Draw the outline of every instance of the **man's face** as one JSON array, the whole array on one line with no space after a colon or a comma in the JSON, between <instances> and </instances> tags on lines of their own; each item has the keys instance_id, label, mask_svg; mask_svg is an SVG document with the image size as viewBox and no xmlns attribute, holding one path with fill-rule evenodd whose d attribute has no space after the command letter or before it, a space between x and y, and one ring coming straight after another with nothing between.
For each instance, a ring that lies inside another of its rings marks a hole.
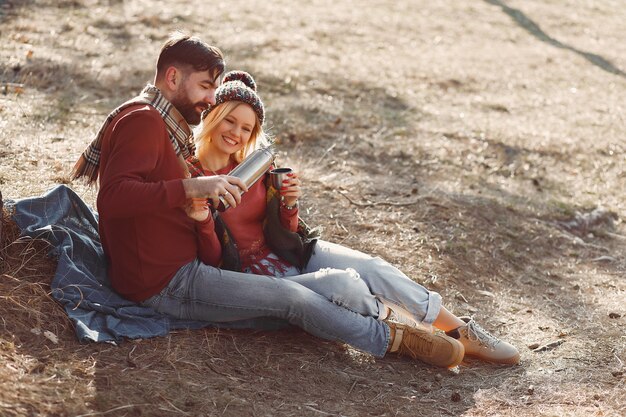
<instances>
[{"instance_id":1,"label":"man's face","mask_svg":"<svg viewBox=\"0 0 626 417\"><path fill-rule=\"evenodd\" d=\"M201 72L190 71L190 72L183 74L182 81L174 96L170 101L176 108L190 125L196 125L200 123L202 112L215 103L215 92L219 82L218 76L213 77L207 71Z\"/></svg>"}]
</instances>

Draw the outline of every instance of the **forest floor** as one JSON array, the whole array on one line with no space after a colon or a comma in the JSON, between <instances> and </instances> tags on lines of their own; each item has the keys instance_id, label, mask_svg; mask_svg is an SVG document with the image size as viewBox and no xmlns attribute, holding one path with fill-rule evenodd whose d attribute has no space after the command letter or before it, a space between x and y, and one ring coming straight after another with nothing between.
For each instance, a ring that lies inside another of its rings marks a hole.
<instances>
[{"instance_id":1,"label":"forest floor","mask_svg":"<svg viewBox=\"0 0 626 417\"><path fill-rule=\"evenodd\" d=\"M159 47L173 29L184 29L223 49L229 69L243 69L255 75L268 113L268 125L280 148L279 163L299 170L305 186L302 215L310 224L323 226L325 238L387 259L416 281L442 294L446 305L456 314L470 314L495 334L520 347L521 365L505 368L469 360L455 373L390 355L380 360L336 343L325 342L298 331L262 332L207 329L173 332L166 337L115 344L80 344L64 311L48 294L55 263L43 241L20 239L7 211L3 216L0 249L0 416L23 416L626 416L626 227L625 120L626 108L626 9L621 1L564 0L370 1L343 0L206 2L194 0L0 0L0 190L5 200L39 195L58 183L68 184L93 208L96 191L68 178L69 170L111 109L133 96L151 79Z\"/></svg>"}]
</instances>

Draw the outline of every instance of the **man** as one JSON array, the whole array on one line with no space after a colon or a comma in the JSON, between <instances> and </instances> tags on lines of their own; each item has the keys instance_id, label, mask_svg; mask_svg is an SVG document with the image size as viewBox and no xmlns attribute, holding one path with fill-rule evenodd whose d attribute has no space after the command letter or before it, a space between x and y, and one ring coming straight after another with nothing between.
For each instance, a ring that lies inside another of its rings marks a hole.
<instances>
[{"instance_id":1,"label":"man","mask_svg":"<svg viewBox=\"0 0 626 417\"><path fill-rule=\"evenodd\" d=\"M184 159L193 153L193 139L189 124L198 124L202 113L215 99L215 91L225 67L221 51L195 38L177 32L163 45L157 64L154 86L147 86L140 96L122 105L112 113L94 141L79 160L73 172L73 177L87 176L91 183L100 175L100 190L96 201L100 218L99 231L109 264L109 275L113 289L132 301L142 301L162 290L181 266L196 259L197 249L194 223L188 219L182 208L191 197L217 198L221 194L234 206L240 201L240 189L246 190L245 184L235 177L224 177L187 179L187 169Z\"/></svg>"},{"instance_id":2,"label":"man","mask_svg":"<svg viewBox=\"0 0 626 417\"><path fill-rule=\"evenodd\" d=\"M192 197L210 198L215 204L221 195L234 207L241 202L241 193L248 190L238 178L227 176L189 178L185 159L194 152L190 125L199 123L202 112L215 103L215 93L224 71L224 60L220 51L196 38L179 33L172 36L161 49L153 85L148 85L140 96L124 104L111 113L94 140L76 164L72 177L86 176L92 183L100 176L100 189L97 199L100 235L109 266L108 273L113 288L124 297L178 318L223 322L268 317L286 321L324 339L341 341L379 357L391 351L443 367L457 366L463 358L466 349L457 339L428 331L393 320L376 320L389 314L354 270L324 268L293 280L221 270L200 262L197 227L214 227L212 215L204 222L196 222L187 216L185 206ZM329 278L344 285L340 299L333 300L317 293L301 282ZM359 314L349 309L351 298L357 302L368 303L368 314ZM393 317L403 316L398 308Z\"/></svg>"}]
</instances>

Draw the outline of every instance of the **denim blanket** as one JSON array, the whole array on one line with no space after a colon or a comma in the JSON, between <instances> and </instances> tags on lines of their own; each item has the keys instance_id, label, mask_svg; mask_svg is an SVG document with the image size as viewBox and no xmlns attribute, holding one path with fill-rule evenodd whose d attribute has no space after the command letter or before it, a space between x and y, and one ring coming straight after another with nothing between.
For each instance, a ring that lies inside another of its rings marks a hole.
<instances>
[{"instance_id":1,"label":"denim blanket","mask_svg":"<svg viewBox=\"0 0 626 417\"><path fill-rule=\"evenodd\" d=\"M91 210L75 192L66 186L60 184L42 196L4 202L6 206L14 208L13 217L24 236L45 239L52 245L51 255L58 257L58 266L51 283L52 296L61 303L75 326L78 339L82 341L109 342L118 342L126 338L145 338L166 335L171 329L213 327L273 329L285 327L285 323L269 319L248 320L223 324L175 319L161 314L123 298L113 291L108 282L105 258L98 234L98 214Z\"/></svg>"}]
</instances>

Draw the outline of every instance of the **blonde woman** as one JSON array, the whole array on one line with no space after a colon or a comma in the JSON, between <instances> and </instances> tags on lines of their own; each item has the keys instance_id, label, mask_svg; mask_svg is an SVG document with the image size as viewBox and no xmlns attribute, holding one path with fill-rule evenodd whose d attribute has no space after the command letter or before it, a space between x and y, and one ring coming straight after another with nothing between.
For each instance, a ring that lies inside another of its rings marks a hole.
<instances>
[{"instance_id":1,"label":"blonde woman","mask_svg":"<svg viewBox=\"0 0 626 417\"><path fill-rule=\"evenodd\" d=\"M325 339L340 340L377 356L382 356L387 352L396 352L437 366L450 367L458 365L466 355L497 363L516 364L520 358L516 348L488 333L469 317L457 317L442 306L440 295L421 286L385 261L345 247L317 239L298 218L298 198L302 195L300 178L294 172L277 191L263 180L250 187L236 206L220 213L211 209L205 200L196 200L187 214L197 222L201 241L210 247L212 265L195 265L196 277L184 294L161 298L156 304L165 312L180 312L186 318L201 318L212 321L227 321L263 317L283 319ZM265 111L252 77L243 71L226 74L222 85L217 89L215 103L205 112L197 142L196 155L188 160L192 176L226 175L266 139L263 129ZM432 332L432 326L445 332Z\"/></svg>"}]
</instances>

